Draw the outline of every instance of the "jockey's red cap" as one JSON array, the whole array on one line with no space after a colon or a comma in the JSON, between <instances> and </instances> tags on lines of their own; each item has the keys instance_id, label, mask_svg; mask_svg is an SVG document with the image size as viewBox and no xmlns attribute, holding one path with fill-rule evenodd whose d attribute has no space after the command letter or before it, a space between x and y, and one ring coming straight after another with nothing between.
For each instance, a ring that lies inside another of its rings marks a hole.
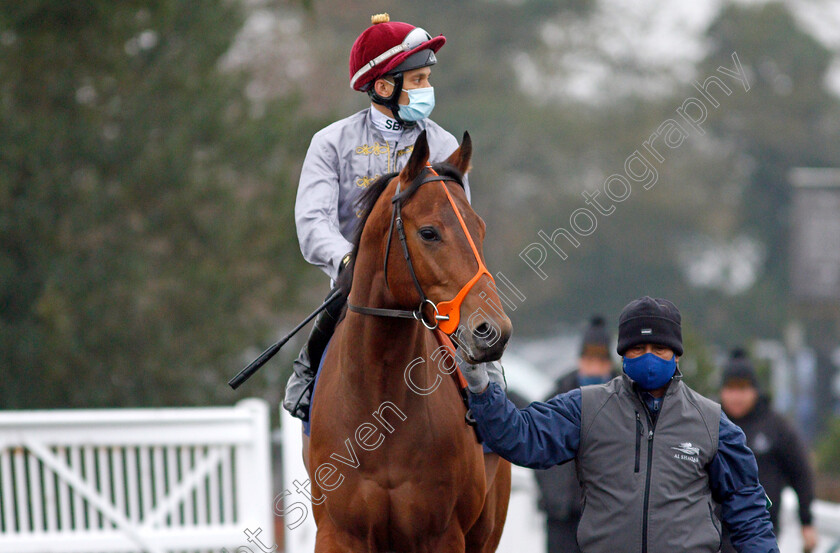
<instances>
[{"instance_id":1,"label":"jockey's red cap","mask_svg":"<svg viewBox=\"0 0 840 553\"><path fill-rule=\"evenodd\" d=\"M430 50L434 54L443 46L446 40L443 34L433 38L423 29L401 22L391 22L387 13L371 16L372 24L357 38L352 47L349 62L350 83L353 90L366 91L375 80L393 71L409 57L423 50ZM432 53L429 61L411 68L426 66L436 62Z\"/></svg>"}]
</instances>

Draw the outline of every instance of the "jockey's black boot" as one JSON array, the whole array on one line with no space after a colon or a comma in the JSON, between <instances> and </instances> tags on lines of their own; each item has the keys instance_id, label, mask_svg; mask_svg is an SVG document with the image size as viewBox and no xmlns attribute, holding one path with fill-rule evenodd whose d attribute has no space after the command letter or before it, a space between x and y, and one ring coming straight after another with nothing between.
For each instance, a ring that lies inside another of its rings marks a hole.
<instances>
[{"instance_id":1,"label":"jockey's black boot","mask_svg":"<svg viewBox=\"0 0 840 553\"><path fill-rule=\"evenodd\" d=\"M293 373L287 384L283 406L291 415L304 421L308 421L312 389L317 370L326 347L333 334L342 309L347 299L345 295L341 295L328 305L316 318L306 344L302 348L297 359L293 362Z\"/></svg>"}]
</instances>

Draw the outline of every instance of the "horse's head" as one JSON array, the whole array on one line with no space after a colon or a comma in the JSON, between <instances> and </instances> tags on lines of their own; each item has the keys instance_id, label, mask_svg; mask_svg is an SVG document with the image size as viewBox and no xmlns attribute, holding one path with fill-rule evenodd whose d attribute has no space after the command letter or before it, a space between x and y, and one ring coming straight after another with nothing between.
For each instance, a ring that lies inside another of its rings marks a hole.
<instances>
[{"instance_id":1,"label":"horse's head","mask_svg":"<svg viewBox=\"0 0 840 553\"><path fill-rule=\"evenodd\" d=\"M361 286L363 294L383 307L415 310L423 323L430 328L438 325L457 342L471 363L500 359L512 331L511 322L502 309L492 276L485 267L482 246L485 235L485 224L469 204L462 182L463 176L469 169L472 149L469 134L465 134L461 145L444 164L429 166L429 148L424 131L415 143L410 159L402 171L387 182L379 192L370 191L378 196L367 214L357 247L354 271L352 305Z\"/></svg>"}]
</instances>

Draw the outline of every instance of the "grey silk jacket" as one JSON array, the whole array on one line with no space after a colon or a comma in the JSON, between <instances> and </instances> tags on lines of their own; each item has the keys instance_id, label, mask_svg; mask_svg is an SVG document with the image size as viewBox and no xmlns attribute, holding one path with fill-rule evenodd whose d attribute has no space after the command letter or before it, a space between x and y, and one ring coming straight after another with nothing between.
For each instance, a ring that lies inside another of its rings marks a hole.
<instances>
[{"instance_id":1,"label":"grey silk jacket","mask_svg":"<svg viewBox=\"0 0 840 553\"><path fill-rule=\"evenodd\" d=\"M336 278L340 261L352 248L350 241L359 215L354 204L360 192L380 176L400 170L406 165L416 139L425 129L430 148L430 163L443 162L459 146L454 136L429 119L420 121L413 127L404 130L398 141L388 143L371 121L370 107L359 112L326 127L313 136L302 168L295 206L296 227L302 254L307 261L319 267L332 279ZM465 177L465 189L469 200L471 194Z\"/></svg>"}]
</instances>

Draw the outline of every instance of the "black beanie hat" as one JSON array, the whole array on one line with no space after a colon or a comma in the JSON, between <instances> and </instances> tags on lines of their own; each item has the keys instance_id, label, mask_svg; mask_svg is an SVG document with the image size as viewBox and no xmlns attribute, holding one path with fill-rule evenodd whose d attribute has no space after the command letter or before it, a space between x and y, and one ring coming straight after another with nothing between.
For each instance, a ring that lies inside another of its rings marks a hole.
<instances>
[{"instance_id":1,"label":"black beanie hat","mask_svg":"<svg viewBox=\"0 0 840 553\"><path fill-rule=\"evenodd\" d=\"M595 315L590 321L588 328L584 332L581 348L580 355L598 357L609 359L609 346L610 338L607 332L605 319L599 315Z\"/></svg>"},{"instance_id":2,"label":"black beanie hat","mask_svg":"<svg viewBox=\"0 0 840 553\"><path fill-rule=\"evenodd\" d=\"M759 385L756 371L744 348L736 348L731 351L730 357L723 371L721 382L721 387L725 387L734 381L746 381L754 388L759 389Z\"/></svg>"},{"instance_id":3,"label":"black beanie hat","mask_svg":"<svg viewBox=\"0 0 840 553\"><path fill-rule=\"evenodd\" d=\"M630 302L622 311L619 318L618 340L617 349L618 354L623 356L628 349L636 345L649 343L663 345L670 348L680 357L683 353L681 330L681 316L676 306L668 300L646 296Z\"/></svg>"}]
</instances>

